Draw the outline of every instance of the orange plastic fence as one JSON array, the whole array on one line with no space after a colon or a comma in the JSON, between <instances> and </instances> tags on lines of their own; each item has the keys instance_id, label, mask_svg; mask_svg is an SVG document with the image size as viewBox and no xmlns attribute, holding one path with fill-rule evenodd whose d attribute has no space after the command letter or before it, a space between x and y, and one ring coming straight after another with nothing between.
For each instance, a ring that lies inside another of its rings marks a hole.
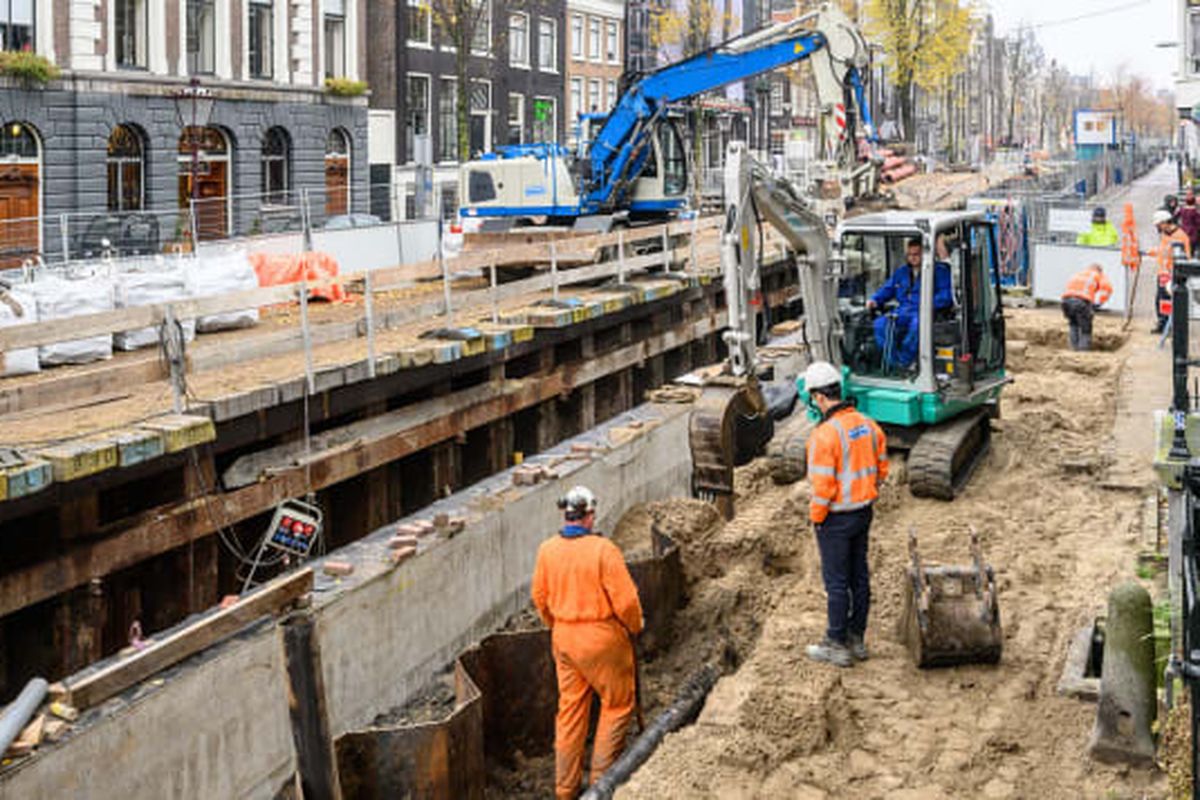
<instances>
[{"instance_id":1,"label":"orange plastic fence","mask_svg":"<svg viewBox=\"0 0 1200 800\"><path fill-rule=\"evenodd\" d=\"M1141 263L1141 258L1132 203L1126 203L1124 207L1124 217L1121 227L1122 262L1129 270L1138 270Z\"/></svg>"}]
</instances>

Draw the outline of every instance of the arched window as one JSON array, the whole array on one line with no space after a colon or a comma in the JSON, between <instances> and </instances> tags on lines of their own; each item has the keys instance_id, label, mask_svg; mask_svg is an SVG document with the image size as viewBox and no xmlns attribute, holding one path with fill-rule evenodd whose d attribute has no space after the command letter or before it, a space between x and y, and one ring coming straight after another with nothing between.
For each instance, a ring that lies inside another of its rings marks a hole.
<instances>
[{"instance_id":1,"label":"arched window","mask_svg":"<svg viewBox=\"0 0 1200 800\"><path fill-rule=\"evenodd\" d=\"M41 237L40 216L41 210L40 141L36 131L30 126L18 121L8 121L0 129L0 268L18 266L27 258L34 256L40 251Z\"/></svg>"},{"instance_id":2,"label":"arched window","mask_svg":"<svg viewBox=\"0 0 1200 800\"><path fill-rule=\"evenodd\" d=\"M178 153L179 173L179 206L181 210L190 210L195 201L196 225L201 240L221 238L228 234L230 221L229 202L231 147L229 139L221 129L215 127L195 128L188 126L179 139Z\"/></svg>"},{"instance_id":3,"label":"arched window","mask_svg":"<svg viewBox=\"0 0 1200 800\"><path fill-rule=\"evenodd\" d=\"M290 169L291 145L289 136L283 128L273 127L267 131L262 143L262 171L261 190L264 203L283 205L290 203L291 176Z\"/></svg>"},{"instance_id":4,"label":"arched window","mask_svg":"<svg viewBox=\"0 0 1200 800\"><path fill-rule=\"evenodd\" d=\"M325 212L327 217L349 213L350 207L349 197L350 175L350 139L343 129L335 128L330 133L327 139L325 160L326 190Z\"/></svg>"},{"instance_id":5,"label":"arched window","mask_svg":"<svg viewBox=\"0 0 1200 800\"><path fill-rule=\"evenodd\" d=\"M109 137L107 148L108 198L108 211L140 211L144 206L144 151L142 137L135 129L127 125L118 125Z\"/></svg>"}]
</instances>

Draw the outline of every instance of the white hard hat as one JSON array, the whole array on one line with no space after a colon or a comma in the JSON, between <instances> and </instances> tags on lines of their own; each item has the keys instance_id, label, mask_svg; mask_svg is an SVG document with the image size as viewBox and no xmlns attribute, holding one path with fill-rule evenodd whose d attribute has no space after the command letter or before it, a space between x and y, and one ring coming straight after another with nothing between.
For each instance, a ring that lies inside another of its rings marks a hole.
<instances>
[{"instance_id":1,"label":"white hard hat","mask_svg":"<svg viewBox=\"0 0 1200 800\"><path fill-rule=\"evenodd\" d=\"M564 511L569 517L573 515L584 516L588 513L594 512L596 508L596 498L592 491L585 486L577 485L569 490L566 495L558 500L558 507Z\"/></svg>"},{"instance_id":2,"label":"white hard hat","mask_svg":"<svg viewBox=\"0 0 1200 800\"><path fill-rule=\"evenodd\" d=\"M1157 225L1170 222L1172 221L1172 216L1170 212L1161 209L1154 212L1152 218L1153 224Z\"/></svg>"},{"instance_id":3,"label":"white hard hat","mask_svg":"<svg viewBox=\"0 0 1200 800\"><path fill-rule=\"evenodd\" d=\"M808 366L803 375L805 389L810 392L832 386L841 386L841 372L832 364L825 361L815 361Z\"/></svg>"}]
</instances>

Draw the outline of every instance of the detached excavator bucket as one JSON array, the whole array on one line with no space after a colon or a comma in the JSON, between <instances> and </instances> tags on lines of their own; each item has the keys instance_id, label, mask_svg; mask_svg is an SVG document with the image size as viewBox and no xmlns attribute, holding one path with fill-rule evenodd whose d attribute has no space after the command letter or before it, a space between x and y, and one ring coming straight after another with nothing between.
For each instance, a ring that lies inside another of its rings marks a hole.
<instances>
[{"instance_id":1,"label":"detached excavator bucket","mask_svg":"<svg viewBox=\"0 0 1200 800\"><path fill-rule=\"evenodd\" d=\"M906 643L915 664L922 668L973 663L995 664L1000 660L1003 641L994 573L991 566L984 563L977 532L971 528L972 565L956 565L922 564L919 554L915 529L908 534L911 563L907 571L904 608L900 623L900 637Z\"/></svg>"}]
</instances>

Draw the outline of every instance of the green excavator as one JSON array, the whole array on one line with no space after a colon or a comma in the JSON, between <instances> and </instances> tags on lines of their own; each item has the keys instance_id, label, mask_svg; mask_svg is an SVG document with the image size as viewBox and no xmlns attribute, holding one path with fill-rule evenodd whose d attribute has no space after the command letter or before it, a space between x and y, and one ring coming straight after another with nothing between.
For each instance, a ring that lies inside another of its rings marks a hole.
<instances>
[{"instance_id":1,"label":"green excavator","mask_svg":"<svg viewBox=\"0 0 1200 800\"><path fill-rule=\"evenodd\" d=\"M831 361L842 369L844 393L888 432L890 449L908 451L908 482L913 495L950 500L959 493L990 446L990 420L998 416L1001 390L1011 380L1005 370L1005 323L1001 304L996 229L983 212L886 211L844 219L831 237L826 222L799 188L757 163L741 143L731 143L726 160L726 223L723 234L723 275L731 320L725 338L730 350L728 375L705 388L692 414L693 491L732 512L732 463L738 420L765 412L755 368L756 319L747 297L757 288L756 226L765 220L783 235L796 255L804 310L803 331L811 359ZM921 241L917 353L909 363L897 357L897 312L890 307L875 308L867 301L905 261L907 244L914 239ZM779 427L769 449L777 482L801 479L805 469L805 443L810 426L791 424ZM935 306L935 272L949 270L953 301ZM800 379L800 397L808 402Z\"/></svg>"}]
</instances>

